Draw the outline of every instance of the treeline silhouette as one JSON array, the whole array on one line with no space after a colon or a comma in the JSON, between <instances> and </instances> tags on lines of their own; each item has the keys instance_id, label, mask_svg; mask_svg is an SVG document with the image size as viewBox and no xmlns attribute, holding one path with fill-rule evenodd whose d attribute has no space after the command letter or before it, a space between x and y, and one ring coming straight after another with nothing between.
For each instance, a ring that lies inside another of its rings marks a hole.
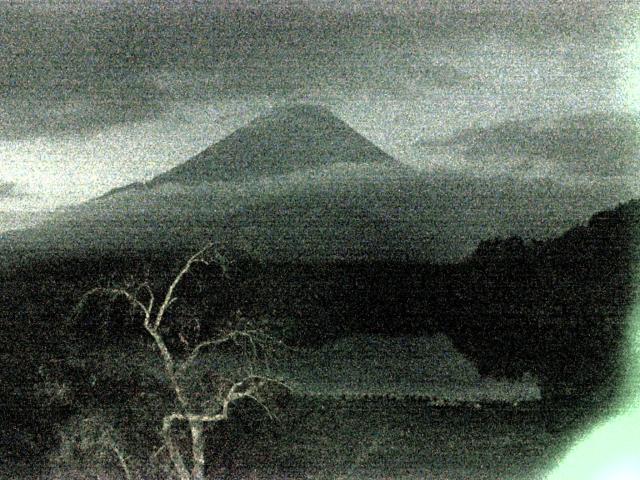
<instances>
[{"instance_id":1,"label":"treeline silhouette","mask_svg":"<svg viewBox=\"0 0 640 480\"><path fill-rule=\"evenodd\" d=\"M317 345L351 333L422 334L446 333L458 348L476 363L481 373L499 377L518 378L526 372L537 374L545 385L563 384L576 389L597 390L613 386L625 367L620 361L624 346L626 318L633 301L633 267L637 262L639 200L634 200L593 216L586 225L575 227L557 239L527 242L517 237L484 241L463 262L447 265L357 261L332 261L312 263L269 263L226 251L234 261L224 277L219 268L198 266L180 289L181 306L171 313L176 316L198 315L202 324L202 337L213 332L239 311L242 315L268 323L286 342L295 345ZM111 258L95 252L74 258L51 256L27 267L0 274L3 292L1 318L3 351L16 370L6 369L5 374L24 382L30 379L21 372L45 355L63 356L69 348L99 348L100 344L147 338L141 326L130 314L129 304L97 299L76 316L71 313L83 292L96 285L121 284L128 278L148 278L160 291L184 262L186 252L166 251L124 252Z\"/></svg>"}]
</instances>

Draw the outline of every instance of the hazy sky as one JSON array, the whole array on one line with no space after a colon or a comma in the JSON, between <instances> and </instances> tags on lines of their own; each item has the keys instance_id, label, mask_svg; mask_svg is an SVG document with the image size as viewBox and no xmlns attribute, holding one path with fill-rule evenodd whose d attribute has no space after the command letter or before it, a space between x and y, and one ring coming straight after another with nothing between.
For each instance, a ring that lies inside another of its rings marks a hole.
<instances>
[{"instance_id":1,"label":"hazy sky","mask_svg":"<svg viewBox=\"0 0 640 480\"><path fill-rule=\"evenodd\" d=\"M534 175L602 182L613 176L625 176L635 183L637 121L640 104L640 46L636 30L638 3L620 0L554 1L513 0L365 1L221 1L214 7L188 0L167 2L36 0L0 6L0 212L45 209L90 198L117 186L151 177L182 162L273 105L294 100L322 102L361 133L401 161L423 170L434 165L486 175L507 171L519 178Z\"/></svg>"}]
</instances>

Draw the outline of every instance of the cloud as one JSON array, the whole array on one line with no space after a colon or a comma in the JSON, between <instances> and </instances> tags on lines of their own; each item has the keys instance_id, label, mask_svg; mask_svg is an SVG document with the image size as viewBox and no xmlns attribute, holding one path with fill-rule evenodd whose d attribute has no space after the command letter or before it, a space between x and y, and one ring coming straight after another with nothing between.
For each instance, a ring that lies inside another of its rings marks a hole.
<instances>
[{"instance_id":1,"label":"cloud","mask_svg":"<svg viewBox=\"0 0 640 480\"><path fill-rule=\"evenodd\" d=\"M214 2L209 5L185 0L165 3L94 0L90 2L38 2L34 0L5 8L0 23L0 39L5 61L0 72L0 139L15 139L68 133L83 133L117 124L153 120L174 108L176 102L250 96L341 95L364 92L380 96L427 95L433 90L473 86L480 82L494 85L496 76L511 78L511 72L489 62L487 68L479 70L473 66L485 58L474 52L468 69L457 62L486 39L488 31L500 33L509 48L503 55L513 59L514 43L522 42L522 38L545 39L559 28L549 23L556 14L521 18L536 2L518 2L520 14L492 15L494 2L466 2L467 7L459 7L459 2L396 2L377 0L366 2L370 9L357 8L358 2L325 0L323 8L314 8L314 1L299 2L279 0L273 2L231 1ZM587 15L582 25L574 27L562 17L563 28L584 33L590 41L588 51L599 51L592 38L603 29L589 27ZM566 8L565 16L575 17L577 6ZM422 6L404 15L404 7L415 4ZM572 39L571 45L583 45L584 41ZM482 15L475 13L475 6L480 4ZM578 63L593 63L590 57Z\"/></svg>"},{"instance_id":2,"label":"cloud","mask_svg":"<svg viewBox=\"0 0 640 480\"><path fill-rule=\"evenodd\" d=\"M8 8L6 19L0 19L0 41L9 59L0 71L0 139L11 140L69 132L81 133L119 124L154 119L172 107L172 102L187 100L208 100L222 96L265 95L298 95L313 92L345 93L364 91L395 93L406 87L408 80L422 87L444 88L466 81L464 73L432 55L429 39L423 39L419 50L413 44L415 33L389 19L374 22L364 17L355 19L321 18L297 10L282 18L273 15L257 16L249 11L224 12L186 6L182 9L90 9L81 13Z\"/></svg>"},{"instance_id":3,"label":"cloud","mask_svg":"<svg viewBox=\"0 0 640 480\"><path fill-rule=\"evenodd\" d=\"M80 133L119 123L135 121L156 115L162 106L153 84L146 79L147 68L135 28L135 18L124 24L98 12L86 16L36 12L8 8L6 17L0 20L0 43L4 46L7 60L0 72L0 139L9 140L69 132Z\"/></svg>"},{"instance_id":4,"label":"cloud","mask_svg":"<svg viewBox=\"0 0 640 480\"><path fill-rule=\"evenodd\" d=\"M486 167L486 162L494 162L500 166L507 166L513 170L525 172L537 167L546 166L556 173L602 177L618 176L634 173L634 163L640 152L640 117L629 114L605 112L574 115L551 119L534 119L504 122L490 127L469 129L444 139L423 139L417 143L424 152L435 147L451 147L461 152L470 167Z\"/></svg>"},{"instance_id":5,"label":"cloud","mask_svg":"<svg viewBox=\"0 0 640 480\"><path fill-rule=\"evenodd\" d=\"M143 80L135 79L131 81L96 79L97 81L70 88L64 85L68 82L53 83L48 87L34 87L26 89L15 89L0 102L0 139L9 140L70 132L81 133L110 126L116 124L134 122L155 117L163 110L159 101L153 98L153 92L146 89Z\"/></svg>"}]
</instances>

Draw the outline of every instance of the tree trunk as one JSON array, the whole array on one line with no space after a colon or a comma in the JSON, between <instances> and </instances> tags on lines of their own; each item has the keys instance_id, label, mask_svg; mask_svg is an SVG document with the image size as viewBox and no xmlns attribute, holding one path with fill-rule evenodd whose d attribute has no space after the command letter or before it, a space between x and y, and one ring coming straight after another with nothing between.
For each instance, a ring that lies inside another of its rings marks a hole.
<instances>
[{"instance_id":1,"label":"tree trunk","mask_svg":"<svg viewBox=\"0 0 640 480\"><path fill-rule=\"evenodd\" d=\"M186 467L181 454L178 448L173 441L171 434L172 420L172 416L168 416L164 418L162 433L163 433L164 441L169 453L172 462L180 480L191 480L189 473Z\"/></svg>"},{"instance_id":2,"label":"tree trunk","mask_svg":"<svg viewBox=\"0 0 640 480\"><path fill-rule=\"evenodd\" d=\"M204 475L205 463L204 452L205 442L203 432L203 420L190 419L189 423L192 439L192 458L193 462L192 471L192 480L204 480Z\"/></svg>"}]
</instances>

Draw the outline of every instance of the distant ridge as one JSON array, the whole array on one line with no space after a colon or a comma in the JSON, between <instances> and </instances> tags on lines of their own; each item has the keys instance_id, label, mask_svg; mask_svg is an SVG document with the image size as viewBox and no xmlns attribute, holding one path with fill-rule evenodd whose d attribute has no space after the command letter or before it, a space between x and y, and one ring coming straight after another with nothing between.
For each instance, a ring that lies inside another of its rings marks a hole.
<instances>
[{"instance_id":1,"label":"distant ridge","mask_svg":"<svg viewBox=\"0 0 640 480\"><path fill-rule=\"evenodd\" d=\"M240 181L263 176L284 175L302 169L323 167L341 162L397 165L396 161L337 117L326 107L313 104L296 104L273 109L270 113L257 118L184 163L146 183L146 187L171 182L191 185L204 182L227 181Z\"/></svg>"},{"instance_id":2,"label":"distant ridge","mask_svg":"<svg viewBox=\"0 0 640 480\"><path fill-rule=\"evenodd\" d=\"M139 190L145 188L146 184L142 182L133 182L133 183L120 187L116 187L97 197L96 196L96 200L105 198L125 192L132 190Z\"/></svg>"}]
</instances>

